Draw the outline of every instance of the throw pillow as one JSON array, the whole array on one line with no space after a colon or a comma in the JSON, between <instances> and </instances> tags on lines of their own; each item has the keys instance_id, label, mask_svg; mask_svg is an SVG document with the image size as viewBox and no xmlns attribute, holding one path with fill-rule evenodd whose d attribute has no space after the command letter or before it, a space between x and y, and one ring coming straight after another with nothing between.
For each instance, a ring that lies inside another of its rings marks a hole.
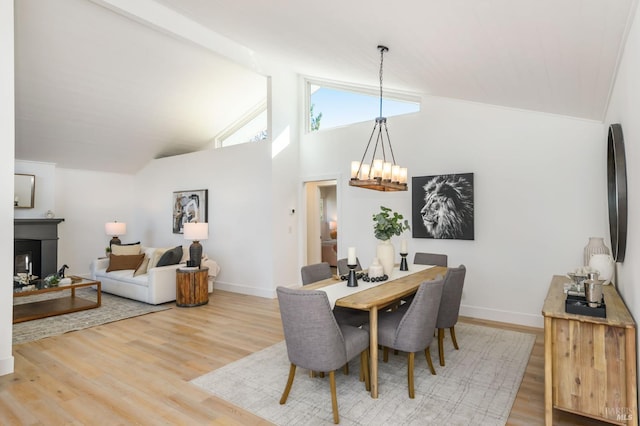
<instances>
[{"instance_id":1,"label":"throw pillow","mask_svg":"<svg viewBox=\"0 0 640 426\"><path fill-rule=\"evenodd\" d=\"M144 254L130 255L117 255L111 254L108 269L107 267L106 272L121 270L129 270L127 269L136 270L140 266L144 258Z\"/></svg>"},{"instance_id":2,"label":"throw pillow","mask_svg":"<svg viewBox=\"0 0 640 426\"><path fill-rule=\"evenodd\" d=\"M148 269L149 260L150 260L148 256L142 255L145 257L140 265L135 271L133 275L134 277L139 275L146 274Z\"/></svg>"},{"instance_id":3,"label":"throw pillow","mask_svg":"<svg viewBox=\"0 0 640 426\"><path fill-rule=\"evenodd\" d=\"M152 255L150 256L150 260L148 266L148 270L152 268L156 267L158 262L161 257L168 249L164 248L159 248L154 250Z\"/></svg>"},{"instance_id":4,"label":"throw pillow","mask_svg":"<svg viewBox=\"0 0 640 426\"><path fill-rule=\"evenodd\" d=\"M173 265L178 264L182 258L183 253L181 245L166 251L159 260L156 266L158 267L162 266Z\"/></svg>"},{"instance_id":5,"label":"throw pillow","mask_svg":"<svg viewBox=\"0 0 640 426\"><path fill-rule=\"evenodd\" d=\"M135 255L140 254L141 250L141 246L139 242L134 244L118 245L115 244L111 246L111 253L115 255Z\"/></svg>"}]
</instances>

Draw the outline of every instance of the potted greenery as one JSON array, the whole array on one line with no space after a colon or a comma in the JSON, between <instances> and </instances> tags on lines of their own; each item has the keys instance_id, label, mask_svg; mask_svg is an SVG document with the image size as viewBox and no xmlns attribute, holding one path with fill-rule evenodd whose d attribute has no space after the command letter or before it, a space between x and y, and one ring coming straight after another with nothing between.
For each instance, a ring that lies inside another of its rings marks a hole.
<instances>
[{"instance_id":1,"label":"potted greenery","mask_svg":"<svg viewBox=\"0 0 640 426\"><path fill-rule=\"evenodd\" d=\"M378 245L377 250L377 256L384 269L385 274L390 275L395 263L395 250L389 239L393 236L399 236L406 230L410 229L408 220L404 219L403 215L393 211L389 207L380 206L381 211L373 215L374 227L374 234L377 239L381 241Z\"/></svg>"}]
</instances>

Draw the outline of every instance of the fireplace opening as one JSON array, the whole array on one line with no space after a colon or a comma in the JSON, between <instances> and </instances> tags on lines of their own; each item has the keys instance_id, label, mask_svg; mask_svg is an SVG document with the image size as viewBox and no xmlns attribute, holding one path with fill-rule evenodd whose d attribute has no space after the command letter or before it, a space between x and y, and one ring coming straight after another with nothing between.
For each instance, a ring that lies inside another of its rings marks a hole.
<instances>
[{"instance_id":1,"label":"fireplace opening","mask_svg":"<svg viewBox=\"0 0 640 426\"><path fill-rule=\"evenodd\" d=\"M32 275L42 278L41 275L41 240L14 240L14 277L19 273L27 273L31 272Z\"/></svg>"}]
</instances>

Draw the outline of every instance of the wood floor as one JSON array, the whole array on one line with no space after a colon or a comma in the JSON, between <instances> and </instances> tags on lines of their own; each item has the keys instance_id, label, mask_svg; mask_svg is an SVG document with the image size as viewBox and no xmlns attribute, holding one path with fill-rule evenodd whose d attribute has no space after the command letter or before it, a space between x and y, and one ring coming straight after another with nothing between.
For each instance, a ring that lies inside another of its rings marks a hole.
<instances>
[{"instance_id":1,"label":"wood floor","mask_svg":"<svg viewBox=\"0 0 640 426\"><path fill-rule=\"evenodd\" d=\"M160 424L183 425L208 424L231 425L264 425L268 422L210 395L188 382L192 379L283 340L277 301L215 290L208 305L190 308L177 308L14 346L15 373L0 377L0 425L60 425L64 424L89 425L156 425ZM542 330L463 318L465 322L533 333L538 337L507 425L542 425L544 413L543 398L544 367ZM578 416L556 411L554 425L600 425L605 424ZM458 342L464 351L464 342Z\"/></svg>"}]
</instances>

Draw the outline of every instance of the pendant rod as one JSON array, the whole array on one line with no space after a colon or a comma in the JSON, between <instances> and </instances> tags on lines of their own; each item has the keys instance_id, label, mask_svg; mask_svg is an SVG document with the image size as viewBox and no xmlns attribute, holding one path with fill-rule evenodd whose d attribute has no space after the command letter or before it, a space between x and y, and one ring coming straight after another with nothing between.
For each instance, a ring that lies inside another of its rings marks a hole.
<instances>
[{"instance_id":1,"label":"pendant rod","mask_svg":"<svg viewBox=\"0 0 640 426\"><path fill-rule=\"evenodd\" d=\"M387 46L381 45L377 46L380 51L380 67L379 71L380 91L380 103L379 107L380 113L379 117L381 118L383 117L382 113L383 93L383 58L384 52L388 51L389 50Z\"/></svg>"}]
</instances>

